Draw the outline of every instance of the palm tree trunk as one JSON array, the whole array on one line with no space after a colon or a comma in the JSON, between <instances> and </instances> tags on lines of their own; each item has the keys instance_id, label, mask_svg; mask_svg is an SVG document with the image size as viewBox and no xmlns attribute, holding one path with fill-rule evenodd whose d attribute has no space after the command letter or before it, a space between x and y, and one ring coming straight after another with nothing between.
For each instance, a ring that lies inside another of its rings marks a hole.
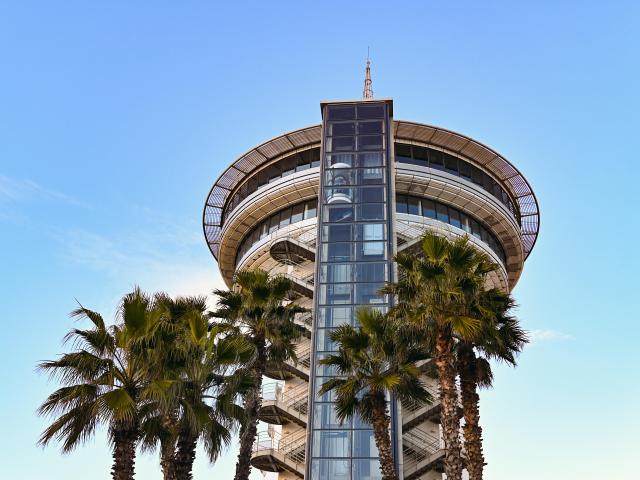
<instances>
[{"instance_id":1,"label":"palm tree trunk","mask_svg":"<svg viewBox=\"0 0 640 480\"><path fill-rule=\"evenodd\" d=\"M176 426L176 418L174 413L163 415L163 423L164 427L169 434L169 437L160 442L161 444L161 458L160 462L163 475L163 480L176 480L175 471L175 441L173 437L173 432L175 432Z\"/></svg>"},{"instance_id":2,"label":"palm tree trunk","mask_svg":"<svg viewBox=\"0 0 640 480\"><path fill-rule=\"evenodd\" d=\"M484 459L482 447L482 429L479 424L479 396L477 392L477 383L474 365L476 361L475 354L472 347L465 345L460 345L458 349L458 371L460 376L461 388L461 397L465 422L463 429L467 459L467 468L470 480L482 480L483 476Z\"/></svg>"},{"instance_id":3,"label":"palm tree trunk","mask_svg":"<svg viewBox=\"0 0 640 480\"><path fill-rule=\"evenodd\" d=\"M197 437L188 429L183 429L180 433L178 438L175 459L175 480L192 480L192 470L196 455Z\"/></svg>"},{"instance_id":4,"label":"palm tree trunk","mask_svg":"<svg viewBox=\"0 0 640 480\"><path fill-rule=\"evenodd\" d=\"M138 429L136 425L135 427L113 428L111 433L113 441L113 450L112 455L113 459L112 476L112 480L133 480L134 476L136 449L136 445L139 435Z\"/></svg>"},{"instance_id":5,"label":"palm tree trunk","mask_svg":"<svg viewBox=\"0 0 640 480\"><path fill-rule=\"evenodd\" d=\"M175 455L173 442L168 441L161 444L161 458L160 462L163 475L163 480L176 480L175 471Z\"/></svg>"},{"instance_id":6,"label":"palm tree trunk","mask_svg":"<svg viewBox=\"0 0 640 480\"><path fill-rule=\"evenodd\" d=\"M380 468L382 475L382 480L398 480L393 459L390 436L390 420L387 408L387 403L383 395L381 394L375 399L372 411L372 421L375 441L379 454Z\"/></svg>"},{"instance_id":7,"label":"palm tree trunk","mask_svg":"<svg viewBox=\"0 0 640 480\"><path fill-rule=\"evenodd\" d=\"M461 480L462 476L463 465L459 435L460 431L460 425L458 411L458 395L456 384L455 358L453 354L453 340L448 333L438 330L436 337L435 363L439 376L441 411L441 421L445 446L445 472L448 480Z\"/></svg>"},{"instance_id":8,"label":"palm tree trunk","mask_svg":"<svg viewBox=\"0 0 640 480\"><path fill-rule=\"evenodd\" d=\"M245 399L244 404L246 419L245 424L240 431L240 447L234 480L248 480L251 470L251 465L250 461L254 443L257 435L258 412L261 406L262 382L266 362L265 345L265 339L257 339L257 347L256 365L253 371L254 382L252 391L248 393Z\"/></svg>"}]
</instances>

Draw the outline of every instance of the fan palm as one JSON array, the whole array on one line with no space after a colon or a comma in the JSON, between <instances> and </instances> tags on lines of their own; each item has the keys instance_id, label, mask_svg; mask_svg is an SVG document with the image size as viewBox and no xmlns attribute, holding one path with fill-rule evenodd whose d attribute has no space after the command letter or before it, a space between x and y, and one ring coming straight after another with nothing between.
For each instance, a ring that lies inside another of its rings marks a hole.
<instances>
[{"instance_id":1,"label":"fan palm","mask_svg":"<svg viewBox=\"0 0 640 480\"><path fill-rule=\"evenodd\" d=\"M324 383L319 390L320 395L334 390L336 397L336 416L341 422L357 414L366 422L372 425L376 444L379 454L381 475L383 480L397 480L392 453L390 433L390 418L387 398L394 396L402 401L426 402L432 400L430 395L420 380L421 373L416 363L428 358L428 354L417 341L416 335L408 335L396 326L397 324L377 310L359 309L356 314L358 326L342 325L331 332L331 339L338 345L338 353L330 355L320 360L320 364L333 367L341 378L333 378Z\"/></svg>"},{"instance_id":2,"label":"fan palm","mask_svg":"<svg viewBox=\"0 0 640 480\"><path fill-rule=\"evenodd\" d=\"M471 302L470 314L482 320L482 328L472 341L459 341L456 346L457 354L457 368L460 379L461 400L465 422L463 429L468 472L470 480L479 480L483 478L484 459L482 447L482 429L479 423L479 401L478 388L491 388L493 377L489 359L499 360L515 366L517 355L528 341L526 334L521 328L518 321L510 313L515 304L510 294L494 289L485 290L483 282ZM494 266L483 271L493 270Z\"/></svg>"},{"instance_id":3,"label":"fan palm","mask_svg":"<svg viewBox=\"0 0 640 480\"><path fill-rule=\"evenodd\" d=\"M455 343L460 340L471 340L481 330L482 322L468 314L468 297L477 291L478 276L482 276L486 260L464 237L452 241L428 231L421 239L421 250L418 255L400 254L395 257L399 270L399 281L387 284L382 291L396 296L397 304L392 310L391 315L423 328L430 340L433 351L433 360L438 374L441 406L441 422L445 447L445 472L449 480L461 480L463 467L459 434L460 428L458 409L458 392L456 384L456 372Z\"/></svg>"},{"instance_id":4,"label":"fan palm","mask_svg":"<svg viewBox=\"0 0 640 480\"><path fill-rule=\"evenodd\" d=\"M94 326L88 329L73 329L65 336L65 341L72 341L75 351L61 355L59 359L39 363L39 369L50 373L52 377L59 379L65 385L52 393L38 409L39 414L56 417L52 424L46 428L39 439L39 443L44 446L54 439L62 442L62 452L69 452L92 437L99 425L107 425L113 458L112 476L113 480L132 480L134 475L136 445L139 438L139 412L145 402L144 392L147 386L144 367L131 348L136 339L151 329L159 321L160 313L150 298L136 288L133 292L123 297L119 311L121 323L110 327L106 325L101 315L82 306L71 313L71 316L90 320Z\"/></svg>"},{"instance_id":5,"label":"fan palm","mask_svg":"<svg viewBox=\"0 0 640 480\"><path fill-rule=\"evenodd\" d=\"M285 304L291 293L294 284L289 279L279 276L270 277L266 271L256 270L238 272L235 277L235 286L233 290L217 290L213 293L218 296L217 310L211 316L220 319L220 325L234 331L235 335L244 337L253 347L253 358L245 370L251 381L251 388L244 396L245 421L240 430L240 450L236 467L235 480L247 480L251 471L250 458L257 431L258 412L261 405L262 378L269 363L279 363L291 358L295 359L294 343L301 335L300 329L293 321L295 314L307 311L294 303Z\"/></svg>"},{"instance_id":6,"label":"fan palm","mask_svg":"<svg viewBox=\"0 0 640 480\"><path fill-rule=\"evenodd\" d=\"M158 294L155 301L165 309L163 320L152 334L145 339L143 351L147 356L150 377L159 379L157 384L163 388L156 390L158 400L142 422L143 443L146 448L160 446L162 470L165 480L187 480L192 478L192 470L198 439L202 441L210 460L215 461L224 445L229 443L232 431L242 418L242 411L234 402L238 392L230 388L229 375L237 364L250 359L252 351L251 346L241 337L224 338L218 328L209 330L205 297L179 297L175 300L163 294Z\"/></svg>"}]
</instances>

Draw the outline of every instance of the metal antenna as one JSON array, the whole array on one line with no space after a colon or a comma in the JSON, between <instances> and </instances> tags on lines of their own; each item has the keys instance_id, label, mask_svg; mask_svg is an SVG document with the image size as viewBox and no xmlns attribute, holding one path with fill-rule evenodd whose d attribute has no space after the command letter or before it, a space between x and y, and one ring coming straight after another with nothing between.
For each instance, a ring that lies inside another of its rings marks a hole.
<instances>
[{"instance_id":1,"label":"metal antenna","mask_svg":"<svg viewBox=\"0 0 640 480\"><path fill-rule=\"evenodd\" d=\"M373 97L372 83L371 74L370 64L369 47L368 48L367 60L366 65L365 76L363 92L363 99L372 99Z\"/></svg>"}]
</instances>

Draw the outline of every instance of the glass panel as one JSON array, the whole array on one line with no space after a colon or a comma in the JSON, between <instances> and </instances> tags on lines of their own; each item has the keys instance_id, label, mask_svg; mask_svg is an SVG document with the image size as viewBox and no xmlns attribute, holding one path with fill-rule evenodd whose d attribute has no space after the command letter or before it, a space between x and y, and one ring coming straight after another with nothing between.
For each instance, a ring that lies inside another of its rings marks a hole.
<instances>
[{"instance_id":1,"label":"glass panel","mask_svg":"<svg viewBox=\"0 0 640 480\"><path fill-rule=\"evenodd\" d=\"M356 271L355 280L359 282L382 282L387 281L387 263L362 263L356 265Z\"/></svg>"},{"instance_id":2,"label":"glass panel","mask_svg":"<svg viewBox=\"0 0 640 480\"><path fill-rule=\"evenodd\" d=\"M353 165L354 154L332 154L327 156L327 166L334 166L334 168L343 168L352 167Z\"/></svg>"},{"instance_id":3,"label":"glass panel","mask_svg":"<svg viewBox=\"0 0 640 480\"><path fill-rule=\"evenodd\" d=\"M337 344L332 341L330 336L331 336L332 329L318 329L316 333L316 351L321 352L332 352L337 351Z\"/></svg>"},{"instance_id":4,"label":"glass panel","mask_svg":"<svg viewBox=\"0 0 640 480\"><path fill-rule=\"evenodd\" d=\"M352 225L330 225L323 227L323 233L322 237L323 241L335 242L340 241L349 241L353 240L351 232L352 232Z\"/></svg>"},{"instance_id":5,"label":"glass panel","mask_svg":"<svg viewBox=\"0 0 640 480\"><path fill-rule=\"evenodd\" d=\"M363 204L359 206L359 213L360 211L359 219L364 221L369 220L385 220L385 204Z\"/></svg>"},{"instance_id":6,"label":"glass panel","mask_svg":"<svg viewBox=\"0 0 640 480\"><path fill-rule=\"evenodd\" d=\"M354 170L346 169L331 169L325 174L326 186L337 186L354 185L355 181Z\"/></svg>"},{"instance_id":7,"label":"glass panel","mask_svg":"<svg viewBox=\"0 0 640 480\"><path fill-rule=\"evenodd\" d=\"M352 203L354 199L354 195L355 187L343 187L333 188L327 187L324 189L325 203Z\"/></svg>"},{"instance_id":8,"label":"glass panel","mask_svg":"<svg viewBox=\"0 0 640 480\"><path fill-rule=\"evenodd\" d=\"M382 480L382 476L380 472L379 464L379 460L353 460L353 479L364 480Z\"/></svg>"},{"instance_id":9,"label":"glass panel","mask_svg":"<svg viewBox=\"0 0 640 480\"><path fill-rule=\"evenodd\" d=\"M379 456L375 441L374 433L373 430L354 430L353 457L370 458L376 458Z\"/></svg>"},{"instance_id":10,"label":"glass panel","mask_svg":"<svg viewBox=\"0 0 640 480\"><path fill-rule=\"evenodd\" d=\"M321 327L335 327L342 324L351 324L353 317L351 307L321 307L317 316L318 326Z\"/></svg>"},{"instance_id":11,"label":"glass panel","mask_svg":"<svg viewBox=\"0 0 640 480\"><path fill-rule=\"evenodd\" d=\"M346 420L342 424L337 418L333 404L325 404L315 404L314 409L313 424L314 428L323 429L332 429L349 428L352 421Z\"/></svg>"},{"instance_id":12,"label":"glass panel","mask_svg":"<svg viewBox=\"0 0 640 480\"><path fill-rule=\"evenodd\" d=\"M443 170L444 168L443 152L435 150L430 150L429 155L429 159L430 161L429 166L432 168Z\"/></svg>"},{"instance_id":13,"label":"glass panel","mask_svg":"<svg viewBox=\"0 0 640 480\"><path fill-rule=\"evenodd\" d=\"M368 153L358 154L358 167L376 167L384 165L384 155L380 151L375 153Z\"/></svg>"},{"instance_id":14,"label":"glass panel","mask_svg":"<svg viewBox=\"0 0 640 480\"><path fill-rule=\"evenodd\" d=\"M311 201L306 203L305 206L304 218L307 219L316 217L317 205L315 201Z\"/></svg>"},{"instance_id":15,"label":"glass panel","mask_svg":"<svg viewBox=\"0 0 640 480\"><path fill-rule=\"evenodd\" d=\"M286 208L288 209L283 210L280 215L280 223L279 228L281 228L285 226L290 224L291 216L291 208Z\"/></svg>"},{"instance_id":16,"label":"glass panel","mask_svg":"<svg viewBox=\"0 0 640 480\"><path fill-rule=\"evenodd\" d=\"M271 234L276 231L279 227L279 214L275 214L270 217L268 234Z\"/></svg>"},{"instance_id":17,"label":"glass panel","mask_svg":"<svg viewBox=\"0 0 640 480\"><path fill-rule=\"evenodd\" d=\"M385 112L383 104L376 104L372 105L358 105L358 119L365 119L384 118L384 112Z\"/></svg>"},{"instance_id":18,"label":"glass panel","mask_svg":"<svg viewBox=\"0 0 640 480\"><path fill-rule=\"evenodd\" d=\"M358 127L358 134L383 134L383 121L370 121L368 122L359 122Z\"/></svg>"},{"instance_id":19,"label":"glass panel","mask_svg":"<svg viewBox=\"0 0 640 480\"><path fill-rule=\"evenodd\" d=\"M472 175L471 166L469 163L462 160L459 160L459 172L462 177L468 180L472 180Z\"/></svg>"},{"instance_id":20,"label":"glass panel","mask_svg":"<svg viewBox=\"0 0 640 480\"><path fill-rule=\"evenodd\" d=\"M349 105L351 106L336 106L328 107L328 120L351 120L355 118L355 106Z\"/></svg>"},{"instance_id":21,"label":"glass panel","mask_svg":"<svg viewBox=\"0 0 640 480\"><path fill-rule=\"evenodd\" d=\"M445 154L445 167L446 171L453 174L458 175L458 159L455 157L451 155L447 154Z\"/></svg>"},{"instance_id":22,"label":"glass panel","mask_svg":"<svg viewBox=\"0 0 640 480\"><path fill-rule=\"evenodd\" d=\"M313 445L313 457L351 457L350 439L351 431L320 430L314 432Z\"/></svg>"},{"instance_id":23,"label":"glass panel","mask_svg":"<svg viewBox=\"0 0 640 480\"><path fill-rule=\"evenodd\" d=\"M358 136L358 148L361 150L380 150L384 148L383 135L366 135L364 136Z\"/></svg>"},{"instance_id":24,"label":"glass panel","mask_svg":"<svg viewBox=\"0 0 640 480\"><path fill-rule=\"evenodd\" d=\"M292 207L291 223L295 223L300 221L303 220L304 212L304 204L301 203Z\"/></svg>"},{"instance_id":25,"label":"glass panel","mask_svg":"<svg viewBox=\"0 0 640 480\"><path fill-rule=\"evenodd\" d=\"M378 304L385 303L387 297L379 294L378 291L382 288L383 284L381 283L363 283L361 284L357 284L356 291L356 299L355 303L359 305Z\"/></svg>"},{"instance_id":26,"label":"glass panel","mask_svg":"<svg viewBox=\"0 0 640 480\"><path fill-rule=\"evenodd\" d=\"M320 271L320 282L325 283L333 283L352 282L352 264L330 264L328 265L322 265Z\"/></svg>"},{"instance_id":27,"label":"glass panel","mask_svg":"<svg viewBox=\"0 0 640 480\"><path fill-rule=\"evenodd\" d=\"M449 208L449 218L450 224L456 227L460 228L461 226L460 212L452 208Z\"/></svg>"},{"instance_id":28,"label":"glass panel","mask_svg":"<svg viewBox=\"0 0 640 480\"><path fill-rule=\"evenodd\" d=\"M437 204L436 207L437 219L443 222L448 223L449 223L448 211L446 206L441 204Z\"/></svg>"},{"instance_id":29,"label":"glass panel","mask_svg":"<svg viewBox=\"0 0 640 480\"><path fill-rule=\"evenodd\" d=\"M323 459L319 460L313 460L311 467L311 480L348 480L351 478L350 465L350 461L346 460L334 460Z\"/></svg>"},{"instance_id":30,"label":"glass panel","mask_svg":"<svg viewBox=\"0 0 640 480\"><path fill-rule=\"evenodd\" d=\"M428 166L428 149L423 147L413 146L413 163L417 165L424 166Z\"/></svg>"},{"instance_id":31,"label":"glass panel","mask_svg":"<svg viewBox=\"0 0 640 480\"><path fill-rule=\"evenodd\" d=\"M328 137L326 142L327 146L326 147L327 151L351 151L355 149L355 141L354 137Z\"/></svg>"},{"instance_id":32,"label":"glass panel","mask_svg":"<svg viewBox=\"0 0 640 480\"><path fill-rule=\"evenodd\" d=\"M408 197L405 195L397 195L396 200L396 210L398 213L402 213L406 214L408 211Z\"/></svg>"},{"instance_id":33,"label":"glass panel","mask_svg":"<svg viewBox=\"0 0 640 480\"><path fill-rule=\"evenodd\" d=\"M325 207L325 216L324 221L327 222L337 223L338 222L349 222L353 221L353 206L349 205L345 206L345 205L340 204L338 205L333 205Z\"/></svg>"},{"instance_id":34,"label":"glass panel","mask_svg":"<svg viewBox=\"0 0 640 480\"><path fill-rule=\"evenodd\" d=\"M420 202L418 198L416 197L408 197L408 213L414 215L421 215L420 208Z\"/></svg>"},{"instance_id":35,"label":"glass panel","mask_svg":"<svg viewBox=\"0 0 640 480\"><path fill-rule=\"evenodd\" d=\"M327 126L329 127L327 135L333 136L350 135L355 135L355 123L351 122L347 123L331 123Z\"/></svg>"},{"instance_id":36,"label":"glass panel","mask_svg":"<svg viewBox=\"0 0 640 480\"><path fill-rule=\"evenodd\" d=\"M429 218L436 218L435 203L434 201L426 199L422 199L421 201L422 211L422 215Z\"/></svg>"},{"instance_id":37,"label":"glass panel","mask_svg":"<svg viewBox=\"0 0 640 480\"><path fill-rule=\"evenodd\" d=\"M359 202L364 203L373 203L384 202L385 198L385 188L381 186L377 187L372 187L364 188L360 189L360 195Z\"/></svg>"},{"instance_id":38,"label":"glass panel","mask_svg":"<svg viewBox=\"0 0 640 480\"><path fill-rule=\"evenodd\" d=\"M361 230L362 235L358 238L365 241L384 240L385 238L384 232L385 230L385 224L365 224L359 226Z\"/></svg>"},{"instance_id":39,"label":"glass panel","mask_svg":"<svg viewBox=\"0 0 640 480\"><path fill-rule=\"evenodd\" d=\"M373 184L379 184L383 183L384 179L384 174L382 168L367 168L363 169L358 169L358 183L362 185Z\"/></svg>"},{"instance_id":40,"label":"glass panel","mask_svg":"<svg viewBox=\"0 0 640 480\"><path fill-rule=\"evenodd\" d=\"M368 242L364 243L357 243L357 260L381 260L385 259L386 242Z\"/></svg>"},{"instance_id":41,"label":"glass panel","mask_svg":"<svg viewBox=\"0 0 640 480\"><path fill-rule=\"evenodd\" d=\"M352 243L330 243L328 244L322 244L322 257L321 261L338 262L343 262L350 261L352 258L351 254L352 250Z\"/></svg>"}]
</instances>

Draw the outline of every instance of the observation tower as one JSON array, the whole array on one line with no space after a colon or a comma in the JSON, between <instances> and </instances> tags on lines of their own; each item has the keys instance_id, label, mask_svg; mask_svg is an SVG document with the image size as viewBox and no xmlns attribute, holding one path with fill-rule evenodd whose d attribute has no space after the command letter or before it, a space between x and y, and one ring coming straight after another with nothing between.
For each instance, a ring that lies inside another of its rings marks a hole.
<instances>
[{"instance_id":1,"label":"observation tower","mask_svg":"<svg viewBox=\"0 0 640 480\"><path fill-rule=\"evenodd\" d=\"M354 323L354 310L362 305L386 311L392 300L377 293L384 283L395 278L393 254L416 247L419 237L428 229L452 238L466 235L500 267L489 281L508 292L516 285L540 229L538 203L528 182L513 164L489 147L465 135L435 126L394 119L392 99L373 98L368 61L362 100L321 101L321 124L285 133L248 150L229 166L214 184L206 200L203 217L205 238L227 285L231 286L235 271L258 268L289 277L295 285L296 302L312 311L296 319L307 332L297 346L298 361L269 366L260 415L264 428L254 446L251 465L266 472L278 472L278 479L345 480L379 480L378 455L371 427L357 419L340 424L334 414L331 395L317 396L316 391L334 373L317 361L335 348L329 337L331 330L342 323ZM444 455L440 433L438 400L433 405L392 406L392 437L395 460L401 479L441 480ZM431 383L432 394L438 398L436 383Z\"/></svg>"}]
</instances>

